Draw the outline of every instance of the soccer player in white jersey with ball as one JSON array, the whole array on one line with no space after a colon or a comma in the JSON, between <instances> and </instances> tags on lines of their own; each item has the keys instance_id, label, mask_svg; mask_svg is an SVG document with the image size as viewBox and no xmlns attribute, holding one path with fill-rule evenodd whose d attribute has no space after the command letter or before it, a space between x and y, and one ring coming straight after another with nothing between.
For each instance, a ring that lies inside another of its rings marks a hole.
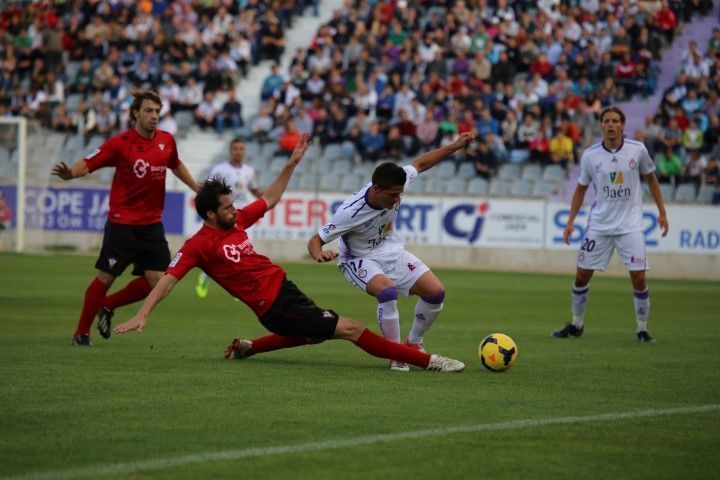
<instances>
[{"instance_id":1,"label":"soccer player in white jersey with ball","mask_svg":"<svg viewBox=\"0 0 720 480\"><path fill-rule=\"evenodd\" d=\"M234 138L229 145L229 160L216 165L207 177L223 179L231 188L234 202L234 206L238 209L242 208L261 196L263 192L256 184L254 168L244 163L245 155L245 144L240 138ZM203 272L201 272L196 287L196 294L201 298L206 298L208 294L208 276Z\"/></svg>"},{"instance_id":2,"label":"soccer player in white jersey with ball","mask_svg":"<svg viewBox=\"0 0 720 480\"><path fill-rule=\"evenodd\" d=\"M404 345L424 352L423 336L443 308L444 286L423 262L405 249L404 243L394 226L404 189L421 173L435 166L443 159L464 147L476 137L473 132L462 133L453 143L426 153L404 168L389 161L377 167L372 176L372 181L344 201L328 222L308 241L308 250L312 258L319 262L327 262L339 256L338 268L349 282L377 299L377 318L384 338L397 343L401 342L399 315L397 304L398 294L419 296L414 313L414 321ZM390 369L398 371L409 371L408 364L391 360ZM331 249L323 250L323 245L339 238L339 253Z\"/></svg>"},{"instance_id":3,"label":"soccer player in white jersey with ball","mask_svg":"<svg viewBox=\"0 0 720 480\"><path fill-rule=\"evenodd\" d=\"M563 237L567 245L574 230L574 220L582 205L588 187L591 182L596 190L596 199L591 208L585 236L582 240L578 255L575 283L572 290L572 321L560 330L552 333L556 338L580 337L584 330L584 316L589 294L589 283L595 270L604 270L616 248L629 273L632 284L637 328L637 340L643 343L655 343L647 329L650 301L645 272L648 268L642 223L643 213L642 207L641 174L645 179L658 210L658 222L662 230L662 237L666 236L669 228L663 199L658 180L654 174L655 166L644 144L623 138L625 119L624 111L614 106L603 109L600 118L603 141L586 149L582 156L578 183L572 198L570 212Z\"/></svg>"}]
</instances>

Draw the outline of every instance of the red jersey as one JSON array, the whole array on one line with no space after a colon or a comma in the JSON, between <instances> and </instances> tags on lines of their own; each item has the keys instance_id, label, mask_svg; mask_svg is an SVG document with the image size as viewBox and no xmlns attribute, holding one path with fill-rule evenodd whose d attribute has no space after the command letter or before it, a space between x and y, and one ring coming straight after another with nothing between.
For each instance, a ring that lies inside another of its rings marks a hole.
<instances>
[{"instance_id":1,"label":"red jersey","mask_svg":"<svg viewBox=\"0 0 720 480\"><path fill-rule=\"evenodd\" d=\"M145 225L160 222L165 200L166 169L174 170L180 165L175 140L170 133L156 129L154 138L148 139L141 136L133 129L117 135L109 139L94 152L85 157L90 173L102 167L116 167L111 188L110 195L108 220L114 223L134 225Z\"/></svg>"},{"instance_id":2,"label":"red jersey","mask_svg":"<svg viewBox=\"0 0 720 480\"><path fill-rule=\"evenodd\" d=\"M234 297L244 302L260 317L268 311L278 294L286 274L281 267L273 263L266 257L255 252L245 230L263 216L267 209L267 203L261 198L241 209L237 210L236 224L234 228L227 230L216 229L203 225L197 233L187 240L170 264L166 273L178 279L183 278L193 267L197 266Z\"/></svg>"}]
</instances>

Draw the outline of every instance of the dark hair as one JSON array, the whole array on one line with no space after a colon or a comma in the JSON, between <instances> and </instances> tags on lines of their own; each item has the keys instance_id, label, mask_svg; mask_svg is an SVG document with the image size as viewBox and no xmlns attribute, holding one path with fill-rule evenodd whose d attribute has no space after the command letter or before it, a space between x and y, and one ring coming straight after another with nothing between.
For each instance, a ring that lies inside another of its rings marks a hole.
<instances>
[{"instance_id":1,"label":"dark hair","mask_svg":"<svg viewBox=\"0 0 720 480\"><path fill-rule=\"evenodd\" d=\"M608 113L617 113L620 117L622 125L623 124L625 124L625 115L623 111L618 107L614 106L609 106L602 110L602 111L600 115L600 122L602 123L605 114Z\"/></svg>"},{"instance_id":2,"label":"dark hair","mask_svg":"<svg viewBox=\"0 0 720 480\"><path fill-rule=\"evenodd\" d=\"M162 101L159 95L153 91L147 90L137 90L132 92L134 98L130 108L129 116L131 121L136 121L137 119L135 112L139 111L144 100L149 100L156 103L162 107Z\"/></svg>"},{"instance_id":3,"label":"dark hair","mask_svg":"<svg viewBox=\"0 0 720 480\"><path fill-rule=\"evenodd\" d=\"M406 181L406 173L404 169L398 165L392 162L386 162L379 165L374 171L372 178L372 183L378 186L382 191L396 186L404 186Z\"/></svg>"},{"instance_id":4,"label":"dark hair","mask_svg":"<svg viewBox=\"0 0 720 480\"><path fill-rule=\"evenodd\" d=\"M216 212L220 205L219 197L223 195L227 195L232 193L231 189L225 182L223 178L219 177L210 177L202 183L195 200L195 207L198 214L203 220L208 220L207 212L211 211Z\"/></svg>"},{"instance_id":5,"label":"dark hair","mask_svg":"<svg viewBox=\"0 0 720 480\"><path fill-rule=\"evenodd\" d=\"M229 145L231 148L234 144L239 143L243 143L244 145L245 141L240 137L236 137L232 139Z\"/></svg>"}]
</instances>

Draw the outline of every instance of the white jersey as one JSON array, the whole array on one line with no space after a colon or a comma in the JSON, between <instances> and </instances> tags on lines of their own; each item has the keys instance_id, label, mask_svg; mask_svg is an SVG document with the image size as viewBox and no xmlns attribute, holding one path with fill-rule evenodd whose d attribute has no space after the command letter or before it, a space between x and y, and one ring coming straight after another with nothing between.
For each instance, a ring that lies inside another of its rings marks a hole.
<instances>
[{"instance_id":1,"label":"white jersey","mask_svg":"<svg viewBox=\"0 0 720 480\"><path fill-rule=\"evenodd\" d=\"M368 191L372 183L370 182L346 200L342 204L328 222L319 230L318 234L324 243L328 243L339 237L339 262L346 262L355 258L385 258L395 256L400 251L404 250L404 242L394 227L400 204L396 204L393 209L377 209L370 206L367 200ZM418 177L418 171L412 166L408 165L402 168L406 171L406 179L405 188Z\"/></svg>"},{"instance_id":2,"label":"white jersey","mask_svg":"<svg viewBox=\"0 0 720 480\"><path fill-rule=\"evenodd\" d=\"M251 166L244 164L237 166L232 165L228 160L215 166L210 172L209 177L221 177L231 187L235 208L242 208L256 199L250 190L257 188L255 181L255 171Z\"/></svg>"},{"instance_id":3,"label":"white jersey","mask_svg":"<svg viewBox=\"0 0 720 480\"><path fill-rule=\"evenodd\" d=\"M601 142L587 149L582 155L578 183L582 185L589 185L591 181L596 191L596 198L591 208L588 223L588 229L606 235L617 235L633 232L642 231L642 204L641 177L654 171L655 166L644 144L633 140L624 139L622 145L615 151L610 151Z\"/></svg>"}]
</instances>

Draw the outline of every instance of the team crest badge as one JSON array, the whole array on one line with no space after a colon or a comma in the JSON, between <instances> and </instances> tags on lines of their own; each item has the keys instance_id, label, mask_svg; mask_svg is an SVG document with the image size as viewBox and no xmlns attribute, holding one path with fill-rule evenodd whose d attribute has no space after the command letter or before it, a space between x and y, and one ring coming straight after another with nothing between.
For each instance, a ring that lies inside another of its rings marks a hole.
<instances>
[{"instance_id":1,"label":"team crest badge","mask_svg":"<svg viewBox=\"0 0 720 480\"><path fill-rule=\"evenodd\" d=\"M161 149L159 150L164 150L165 146L165 144L158 144L158 147Z\"/></svg>"},{"instance_id":2,"label":"team crest badge","mask_svg":"<svg viewBox=\"0 0 720 480\"><path fill-rule=\"evenodd\" d=\"M629 161L629 166L632 170L633 169L636 167L636 161L634 158Z\"/></svg>"},{"instance_id":3,"label":"team crest badge","mask_svg":"<svg viewBox=\"0 0 720 480\"><path fill-rule=\"evenodd\" d=\"M133 165L133 171L137 178L143 178L146 174L150 165L142 159L137 159Z\"/></svg>"}]
</instances>

